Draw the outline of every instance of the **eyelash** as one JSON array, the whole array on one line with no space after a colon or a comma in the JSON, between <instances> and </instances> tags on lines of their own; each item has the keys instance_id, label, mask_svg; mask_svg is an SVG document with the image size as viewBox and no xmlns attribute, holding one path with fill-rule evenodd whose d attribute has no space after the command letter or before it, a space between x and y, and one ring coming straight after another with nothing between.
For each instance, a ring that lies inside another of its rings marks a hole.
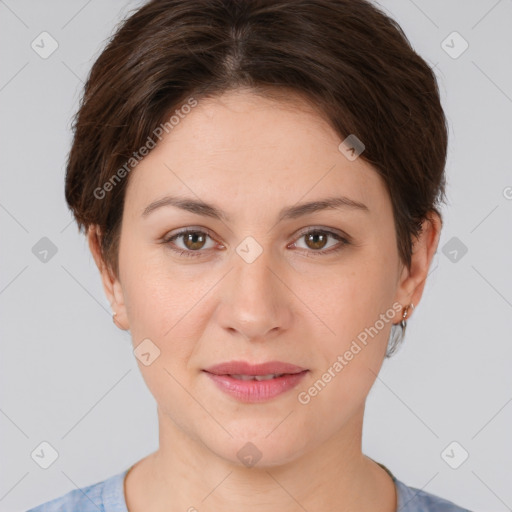
<instances>
[{"instance_id":1,"label":"eyelash","mask_svg":"<svg viewBox=\"0 0 512 512\"><path fill-rule=\"evenodd\" d=\"M329 235L342 243L333 249L332 247L325 250L309 250L306 252L312 252L315 256L320 255L324 255L330 253L336 253L351 243L348 239L332 231L324 229L314 228L300 234L294 243L303 237L313 233L317 234L320 233ZM201 250L194 251L190 250L185 250L173 247L173 241L180 237L191 233L196 234L203 234L209 236L213 241L213 237L208 232L196 229L191 229L187 228L162 241L162 243L168 245L171 250L177 253L181 256L192 257L197 257L207 251Z\"/></svg>"}]
</instances>

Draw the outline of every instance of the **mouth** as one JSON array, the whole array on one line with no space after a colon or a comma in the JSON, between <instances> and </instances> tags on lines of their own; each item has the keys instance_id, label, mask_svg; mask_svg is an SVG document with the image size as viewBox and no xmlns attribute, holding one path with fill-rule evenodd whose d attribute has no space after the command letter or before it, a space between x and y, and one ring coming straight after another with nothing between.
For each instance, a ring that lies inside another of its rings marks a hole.
<instances>
[{"instance_id":1,"label":"mouth","mask_svg":"<svg viewBox=\"0 0 512 512\"><path fill-rule=\"evenodd\" d=\"M297 374L307 369L290 363L275 361L271 361L257 364L253 364L243 361L230 361L214 365L205 369L206 372L217 375L230 375L234 377L263 377L263 380L287 374Z\"/></svg>"},{"instance_id":2,"label":"mouth","mask_svg":"<svg viewBox=\"0 0 512 512\"><path fill-rule=\"evenodd\" d=\"M217 386L220 390L238 400L246 403L267 401L295 387L310 370L292 364L274 361L260 364L252 364L241 361L232 361L213 366L203 371Z\"/></svg>"},{"instance_id":3,"label":"mouth","mask_svg":"<svg viewBox=\"0 0 512 512\"><path fill-rule=\"evenodd\" d=\"M252 380L261 381L274 379L278 377L282 377L284 375L290 375L292 374L288 374L284 373L285 374L278 374L258 375L254 375L228 374L227 376L237 380L247 381Z\"/></svg>"}]
</instances>

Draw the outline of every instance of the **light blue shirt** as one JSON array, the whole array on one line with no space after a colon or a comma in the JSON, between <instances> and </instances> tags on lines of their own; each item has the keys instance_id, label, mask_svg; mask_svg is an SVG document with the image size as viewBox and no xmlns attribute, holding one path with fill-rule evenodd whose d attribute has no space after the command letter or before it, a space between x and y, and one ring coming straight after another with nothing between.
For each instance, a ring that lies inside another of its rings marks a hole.
<instances>
[{"instance_id":1,"label":"light blue shirt","mask_svg":"<svg viewBox=\"0 0 512 512\"><path fill-rule=\"evenodd\" d=\"M75 489L59 497L29 510L26 512L128 512L124 494L124 478L129 468L122 472L102 481L80 489ZM413 487L408 486L396 479L384 465L378 464L392 476L397 492L397 512L472 512L467 509L458 506L452 502Z\"/></svg>"}]
</instances>

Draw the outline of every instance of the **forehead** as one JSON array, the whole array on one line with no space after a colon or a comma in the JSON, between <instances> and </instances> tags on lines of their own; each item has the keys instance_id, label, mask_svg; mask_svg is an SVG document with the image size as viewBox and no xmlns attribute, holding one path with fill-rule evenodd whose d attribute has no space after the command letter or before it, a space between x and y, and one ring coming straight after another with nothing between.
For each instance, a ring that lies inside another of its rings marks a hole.
<instances>
[{"instance_id":1,"label":"forehead","mask_svg":"<svg viewBox=\"0 0 512 512\"><path fill-rule=\"evenodd\" d=\"M386 206L385 188L381 178L373 168L361 158L351 161L339 149L341 138L315 109L299 97L290 96L281 101L261 96L248 91L232 91L219 96L200 100L169 132L164 134L156 147L136 167L130 174L126 203L141 212L148 203L165 194L195 195L199 199L225 206L226 211L237 211L250 201L261 211L303 200L310 200L338 193L372 206L370 208L378 211Z\"/></svg>"}]
</instances>

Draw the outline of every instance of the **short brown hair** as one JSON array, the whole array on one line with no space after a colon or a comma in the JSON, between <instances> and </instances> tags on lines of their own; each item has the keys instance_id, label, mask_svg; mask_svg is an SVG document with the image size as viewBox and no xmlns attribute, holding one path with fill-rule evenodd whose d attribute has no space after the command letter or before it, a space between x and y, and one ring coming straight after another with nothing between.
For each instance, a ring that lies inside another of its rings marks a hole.
<instances>
[{"instance_id":1,"label":"short brown hair","mask_svg":"<svg viewBox=\"0 0 512 512\"><path fill-rule=\"evenodd\" d=\"M272 95L271 90L292 91L310 100L323 114L342 139L353 133L366 146L360 157L370 163L384 179L392 203L400 260L410 268L413 236L419 236L422 224L432 210L442 217L437 205L445 200L445 174L448 131L434 72L414 50L399 25L368 0L152 0L123 20L90 71L78 111L73 120L74 139L67 163L65 195L80 230L96 224L101 231L101 253L112 271L118 276L118 249L124 197L127 179L120 179L99 199L98 192L131 157L188 97L198 99L241 87L248 87L263 95Z\"/></svg>"}]
</instances>

